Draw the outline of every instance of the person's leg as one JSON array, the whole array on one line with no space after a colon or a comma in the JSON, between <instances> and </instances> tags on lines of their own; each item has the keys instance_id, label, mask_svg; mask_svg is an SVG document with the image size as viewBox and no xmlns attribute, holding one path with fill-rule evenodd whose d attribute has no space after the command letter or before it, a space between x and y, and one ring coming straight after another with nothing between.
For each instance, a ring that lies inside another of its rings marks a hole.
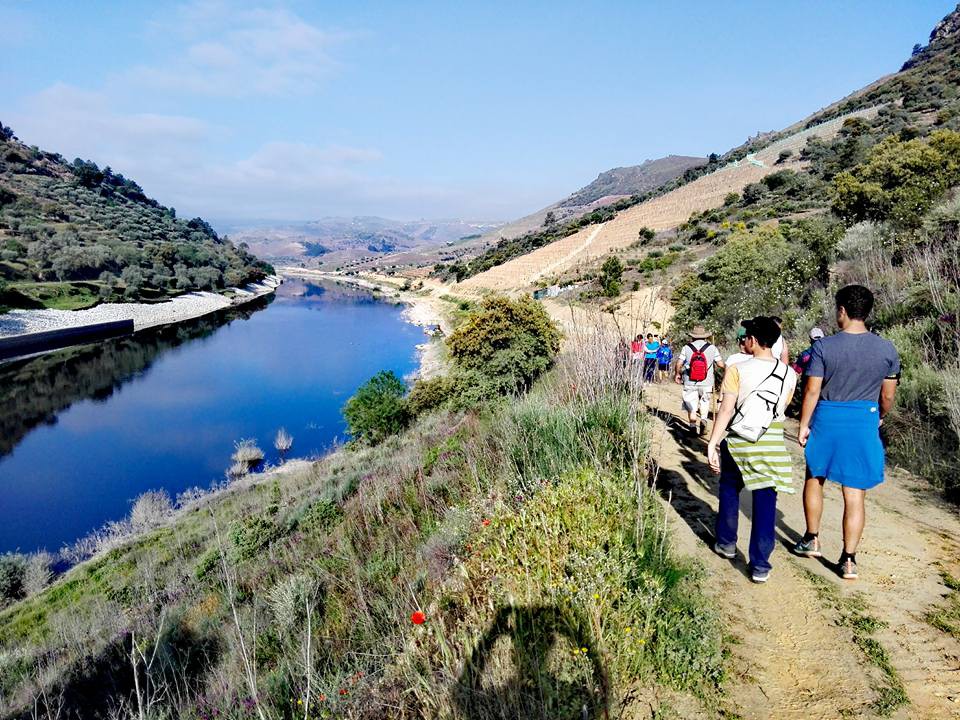
<instances>
[{"instance_id":1,"label":"person's leg","mask_svg":"<svg viewBox=\"0 0 960 720\"><path fill-rule=\"evenodd\" d=\"M823 507L823 487L825 480L824 478L817 478L808 476L805 481L803 495L804 513L806 522L806 532L815 536L819 534Z\"/></svg>"},{"instance_id":2,"label":"person's leg","mask_svg":"<svg viewBox=\"0 0 960 720\"><path fill-rule=\"evenodd\" d=\"M855 555L865 524L865 491L861 489L843 486L842 490L844 502L843 525L843 538L844 552L850 555Z\"/></svg>"},{"instance_id":3,"label":"person's leg","mask_svg":"<svg viewBox=\"0 0 960 720\"><path fill-rule=\"evenodd\" d=\"M739 510L739 494L743 486L741 472L730 454L725 441L720 445L721 469L718 490L719 507L715 525L715 530L717 549L729 553L735 552L737 541Z\"/></svg>"},{"instance_id":4,"label":"person's leg","mask_svg":"<svg viewBox=\"0 0 960 720\"><path fill-rule=\"evenodd\" d=\"M749 552L751 568L756 572L767 573L772 569L769 560L775 544L775 528L777 493L774 487L752 490L752 523Z\"/></svg>"},{"instance_id":5,"label":"person's leg","mask_svg":"<svg viewBox=\"0 0 960 720\"><path fill-rule=\"evenodd\" d=\"M682 401L683 407L686 412L691 427L696 421L697 408L698 400L698 395L695 387L688 387L684 386L682 390Z\"/></svg>"}]
</instances>

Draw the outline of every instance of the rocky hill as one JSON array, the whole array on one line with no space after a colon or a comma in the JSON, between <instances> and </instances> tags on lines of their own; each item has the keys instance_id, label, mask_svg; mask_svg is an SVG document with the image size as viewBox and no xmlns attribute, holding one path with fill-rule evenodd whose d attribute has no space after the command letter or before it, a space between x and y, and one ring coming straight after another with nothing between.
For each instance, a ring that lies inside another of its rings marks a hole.
<instances>
[{"instance_id":1,"label":"rocky hill","mask_svg":"<svg viewBox=\"0 0 960 720\"><path fill-rule=\"evenodd\" d=\"M592 182L558 203L558 207L567 208L583 207L606 199L613 200L634 195L640 195L675 179L691 168L703 166L709 162L707 158L671 155L655 160L647 160L639 165L615 168L602 173Z\"/></svg>"},{"instance_id":2,"label":"rocky hill","mask_svg":"<svg viewBox=\"0 0 960 720\"><path fill-rule=\"evenodd\" d=\"M233 287L264 278L272 269L245 249L218 235L203 218L178 219L174 210L148 197L136 182L94 162L77 159L71 163L59 155L21 142L10 129L0 124L0 312L9 307L54 307L72 309L89 306L103 300L158 300L190 290Z\"/></svg>"}]
</instances>

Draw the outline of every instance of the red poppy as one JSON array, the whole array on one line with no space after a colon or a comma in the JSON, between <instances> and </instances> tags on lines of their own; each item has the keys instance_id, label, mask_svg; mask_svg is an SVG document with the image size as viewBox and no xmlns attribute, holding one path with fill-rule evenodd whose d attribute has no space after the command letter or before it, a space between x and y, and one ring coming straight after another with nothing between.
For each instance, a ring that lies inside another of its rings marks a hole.
<instances>
[{"instance_id":1,"label":"red poppy","mask_svg":"<svg viewBox=\"0 0 960 720\"><path fill-rule=\"evenodd\" d=\"M339 694L342 696L343 696L347 695L349 691L348 692L347 688L342 688L339 690Z\"/></svg>"},{"instance_id":2,"label":"red poppy","mask_svg":"<svg viewBox=\"0 0 960 720\"><path fill-rule=\"evenodd\" d=\"M415 611L410 618L412 623L416 625L422 625L426 620L425 614L421 611Z\"/></svg>"},{"instance_id":3,"label":"red poppy","mask_svg":"<svg viewBox=\"0 0 960 720\"><path fill-rule=\"evenodd\" d=\"M489 526L491 521L489 519L485 518L482 521L482 525L485 526Z\"/></svg>"}]
</instances>

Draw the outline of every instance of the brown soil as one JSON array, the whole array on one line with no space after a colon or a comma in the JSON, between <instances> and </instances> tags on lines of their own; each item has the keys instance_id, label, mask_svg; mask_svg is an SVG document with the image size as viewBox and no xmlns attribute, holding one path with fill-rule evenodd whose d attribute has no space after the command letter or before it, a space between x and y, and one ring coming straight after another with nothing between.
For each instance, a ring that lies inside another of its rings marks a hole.
<instances>
[{"instance_id":1,"label":"brown soil","mask_svg":"<svg viewBox=\"0 0 960 720\"><path fill-rule=\"evenodd\" d=\"M859 550L860 580L850 582L838 578L833 564L840 552L842 500L837 486L827 483L822 533L825 557L821 560L796 558L787 549L805 529L802 508L802 454L795 442L796 423L788 424L788 441L795 456L795 495L780 495L778 506L778 545L772 558L774 570L768 583L756 586L749 580L745 554L749 539L750 503L746 493L742 497L739 553L732 563L712 553L717 481L705 461L705 440L686 437L680 415L679 388L672 384L651 386L646 399L654 416L653 456L658 464L657 489L668 504L668 517L678 549L701 560L707 569L708 581L735 642L733 648L727 692L731 712L744 718L803 718L876 717L877 689L885 678L853 642L853 630L836 623L837 614L807 574L807 570L837 589L841 598L861 598L865 613L886 623L873 637L886 649L911 701L891 716L897 718L960 718L960 642L928 624L923 616L947 594L938 570L955 568L960 558L960 521L955 507L943 505L923 482L899 470L890 471L886 482L868 494L867 527Z\"/></svg>"}]
</instances>

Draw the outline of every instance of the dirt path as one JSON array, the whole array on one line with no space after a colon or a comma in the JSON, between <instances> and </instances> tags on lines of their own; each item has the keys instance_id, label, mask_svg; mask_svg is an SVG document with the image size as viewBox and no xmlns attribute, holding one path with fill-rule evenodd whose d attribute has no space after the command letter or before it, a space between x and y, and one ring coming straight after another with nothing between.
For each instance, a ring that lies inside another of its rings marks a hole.
<instances>
[{"instance_id":1,"label":"dirt path","mask_svg":"<svg viewBox=\"0 0 960 720\"><path fill-rule=\"evenodd\" d=\"M652 452L659 465L657 485L662 497L670 501L668 517L678 549L703 561L730 632L735 638L728 691L732 711L744 718L826 718L879 716L894 680L875 662L868 662L863 642L858 645L855 622L841 620L851 607L857 617L873 617L885 624L869 636L884 648L910 702L889 715L896 718L960 718L960 643L924 621L924 615L948 593L939 576L940 568L955 572L960 560L960 520L955 508L944 506L917 481L899 471L888 472L888 481L868 495L867 526L858 554L861 576L855 583L838 579L832 566L841 548L840 530L842 503L838 488L828 483L821 536L825 550L823 561L795 558L786 549L804 530L801 497L803 457L795 441L796 423L788 424L788 438L795 457L795 495L781 495L778 505L778 546L771 560L775 568L767 585L757 586L749 581L744 554L749 538L749 497L742 497L739 551L735 562L725 561L711 552L716 502L716 481L705 462L705 440L685 437L678 421L680 388L671 384L651 386L646 401L656 416Z\"/></svg>"}]
</instances>

